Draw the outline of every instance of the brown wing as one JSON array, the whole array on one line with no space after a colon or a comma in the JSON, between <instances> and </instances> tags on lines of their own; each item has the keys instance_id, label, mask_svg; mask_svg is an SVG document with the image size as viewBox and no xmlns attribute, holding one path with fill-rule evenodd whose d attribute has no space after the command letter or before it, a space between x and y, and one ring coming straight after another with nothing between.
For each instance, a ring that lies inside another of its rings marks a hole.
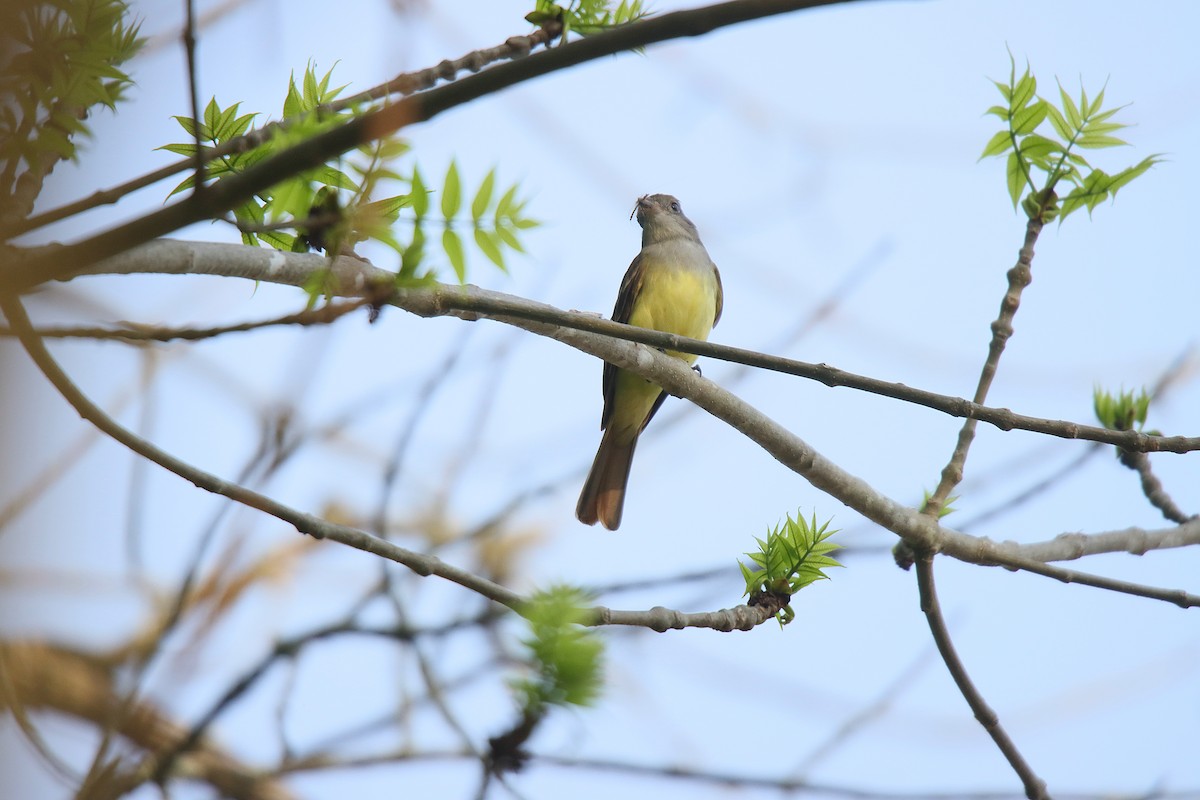
<instances>
[{"instance_id":1,"label":"brown wing","mask_svg":"<svg viewBox=\"0 0 1200 800\"><path fill-rule=\"evenodd\" d=\"M634 259L624 276L612 316L614 322L628 323L632 313L634 299L640 291L643 278L643 271L641 267L642 257L640 253ZM613 411L613 396L615 392L618 367L605 361L603 370L602 387L604 401L601 424L602 430L606 430ZM723 288L718 267L710 261L717 283L716 304L713 324L714 328L721 316L723 308ZM655 415L664 402L667 395L665 391L660 393L642 425L642 430Z\"/></svg>"},{"instance_id":2,"label":"brown wing","mask_svg":"<svg viewBox=\"0 0 1200 800\"><path fill-rule=\"evenodd\" d=\"M715 264L711 262L717 285L715 314L713 324L714 328L721 317L723 307L723 288L719 271Z\"/></svg>"},{"instance_id":3,"label":"brown wing","mask_svg":"<svg viewBox=\"0 0 1200 800\"><path fill-rule=\"evenodd\" d=\"M643 279L642 258L640 252L631 263L623 278L612 316L613 321L627 324L632 314L634 301L641 288ZM601 424L601 429L606 429L613 413L613 396L616 390L616 381L618 368L605 361L603 370L602 387L604 401Z\"/></svg>"}]
</instances>

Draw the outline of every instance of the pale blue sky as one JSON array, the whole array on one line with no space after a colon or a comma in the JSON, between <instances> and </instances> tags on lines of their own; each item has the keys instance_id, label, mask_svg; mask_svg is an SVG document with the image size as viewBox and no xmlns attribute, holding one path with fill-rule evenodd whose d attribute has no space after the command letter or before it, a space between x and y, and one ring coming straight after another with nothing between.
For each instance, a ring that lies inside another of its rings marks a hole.
<instances>
[{"instance_id":1,"label":"pale blue sky","mask_svg":"<svg viewBox=\"0 0 1200 800\"><path fill-rule=\"evenodd\" d=\"M971 394L1023 227L1006 194L1001 160L975 161L997 123L982 112L999 99L988 78L1008 79L1008 48L1055 98L1054 79L1124 105L1131 147L1097 153L1093 162L1111 172L1155 152L1167 159L1109 204L1044 232L1013 336L989 402L1028 414L1090 422L1092 387L1150 384L1197 338L1200 290L1190 193L1200 182L1200 7L1193 3L1039 2L858 3L784 16L590 63L452 111L407 133L425 174L440 174L453 156L471 185L494 165L502 182L520 181L540 227L506 277L473 256L471 282L561 306L607 312L641 235L628 213L640 193L675 193L722 271L727 306L713 338L959 396ZM469 524L489 517L512 493L561 477L558 489L526 507L516 522L545 537L514 589L560 581L591 585L728 564L727 581L603 597L613 607L705 610L734 605L741 591L733 560L782 515L800 507L845 528L846 543L887 547L895 540L821 494L723 425L679 401L669 402L640 445L623 526L616 534L581 527L571 516L579 484L598 440L600 363L566 347L494 324L420 320L389 309L373 327L354 317L327 330L275 331L167 351L156 384L155 441L206 468L231 477L256 443L254 411L293 399L309 425L369 400L351 434L298 461L267 488L282 501L316 512L330 502L374 509L379 466L410 412L417 385L470 328L463 368L437 396L392 507L418 509L471 439L472 455L453 491L454 517ZM796 599L797 623L748 633L610 634L610 688L596 709L555 714L532 744L535 752L685 766L764 776L785 775L920 658L926 661L878 720L809 770L812 781L894 791L1020 789L934 655L912 579L882 556L858 558ZM941 597L963 659L1022 751L1054 791L1200 789L1196 611L1023 575L939 561ZM288 75L311 59L356 89L526 31L523 2L424 3L402 16L385 4L258 1L204 30L199 51L201 94L277 115ZM912 504L936 484L959 423L927 410L779 375L754 375L726 385L891 497ZM130 459L118 446L100 446L0 540L0 558L13 565L96 569L116 581ZM155 147L181 137L170 115L187 113L181 50L169 42L134 62L133 105L94 120L96 138L77 169L58 168L48 192L62 202L168 161ZM233 621L196 692L172 695L167 672L153 688L181 718L191 719L277 635L306 630L323 607L341 609L374 575L369 558L330 547L322 568ZM1051 491L972 532L1016 541L1165 523L1141 497L1136 478L1105 451ZM114 318L181 324L262 319L298 307L295 290L192 278L80 279L66 291L106 304ZM351 643L306 661L289 717L299 742L356 719L395 688L371 672L381 649ZM964 523L1073 460L1086 445L981 427L951 525ZM186 564L191 538L219 505L179 479L150 470L146 560L166 581ZM770 797L776 794L536 766L511 781L524 797ZM7 400L38 404L42 417L6 435L33 460L52 458L82 427L9 347ZM113 592L110 607L36 595L38 612L5 627L51 631L101 645L133 626L132 605ZM477 771L457 763L369 770L352 783L355 797L470 797ZM118 346L53 348L93 397L110 404L138 377L137 359ZM1197 592L1194 551L1091 559L1080 569ZM273 692L265 690L218 725L219 739L249 759L272 757ZM1149 421L1167 433L1197 435L1196 361ZM1199 507L1197 458L1158 455L1153 466L1185 511ZM50 233L67 240L162 203L161 185ZM490 684L465 698L460 710L482 736L503 729L512 712ZM781 346L778 340L865 263L866 274L810 334ZM249 512L235 511L233 529L255 550L289 542L291 533ZM350 796L342 774L300 778L294 787L307 797ZM147 34L171 32L179 9L141 2ZM461 589L425 587L417 608L461 602ZM473 664L469 647L438 654L451 674ZM479 432L463 430L483 394L492 404ZM229 239L229 230L204 224L180 236ZM752 730L757 719L783 732L770 748ZM703 374L723 384L733 368L708 360ZM432 721L428 737L444 747L456 742Z\"/></svg>"}]
</instances>

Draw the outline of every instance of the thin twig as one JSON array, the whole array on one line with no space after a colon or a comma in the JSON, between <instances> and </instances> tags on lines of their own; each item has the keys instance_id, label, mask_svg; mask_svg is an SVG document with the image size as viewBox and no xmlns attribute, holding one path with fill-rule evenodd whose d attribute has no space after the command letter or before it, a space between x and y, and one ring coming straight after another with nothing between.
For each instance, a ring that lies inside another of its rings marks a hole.
<instances>
[{"instance_id":1,"label":"thin twig","mask_svg":"<svg viewBox=\"0 0 1200 800\"><path fill-rule=\"evenodd\" d=\"M182 36L185 51L188 80L189 98L192 114L195 151L190 161L194 172L192 191L196 194L205 191L206 175L206 164L201 136L201 124L196 55L195 14L193 0L184 0L186 18Z\"/></svg>"},{"instance_id":2,"label":"thin twig","mask_svg":"<svg viewBox=\"0 0 1200 800\"><path fill-rule=\"evenodd\" d=\"M1167 520L1181 524L1187 522L1195 516L1187 514L1180 509L1167 492L1160 481L1154 474L1147 454L1134 451L1121 451L1119 459L1123 465L1135 471L1139 476L1142 490L1147 499Z\"/></svg>"},{"instance_id":3,"label":"thin twig","mask_svg":"<svg viewBox=\"0 0 1200 800\"><path fill-rule=\"evenodd\" d=\"M202 328L158 326L127 322L123 328L81 327L48 327L35 329L40 338L72 338L102 340L116 340L134 343L151 342L167 342L175 340L194 341L217 337L230 333L248 332L272 326L289 325L309 326L330 323L369 304L370 300L364 297L341 303L331 303L265 320ZM8 326L0 325L0 336L12 336L15 332Z\"/></svg>"},{"instance_id":4,"label":"thin twig","mask_svg":"<svg viewBox=\"0 0 1200 800\"><path fill-rule=\"evenodd\" d=\"M920 598L920 606L927 619L931 632L940 654L957 686L977 719L1004 755L1023 783L1027 797L1031 800L1050 800L1045 783L1033 770L1025 760L1001 724L997 714L987 703L970 678L954 647L941 611L933 575L933 555L923 554L916 559L916 569Z\"/></svg>"},{"instance_id":5,"label":"thin twig","mask_svg":"<svg viewBox=\"0 0 1200 800\"><path fill-rule=\"evenodd\" d=\"M520 596L504 587L443 562L439 559L402 548L359 530L329 522L313 515L300 512L257 492L219 478L176 458L117 424L80 391L46 350L44 344L34 335L24 308L15 297L0 294L0 307L17 333L22 344L46 377L83 418L123 445L201 488L268 514L292 525L299 532L320 539L329 539L397 562L424 576L437 575L511 608L521 606Z\"/></svg>"},{"instance_id":6,"label":"thin twig","mask_svg":"<svg viewBox=\"0 0 1200 800\"><path fill-rule=\"evenodd\" d=\"M1034 217L1027 223L1024 243L1020 250L1016 264L1007 272L1008 287L1001 304L999 315L991 325L992 333L988 354L981 372L973 400L976 405L984 405L997 370L1000 358L1008 340L1014 332L1012 322L1019 307L1022 293L1032 280L1032 263L1035 243L1043 227L1042 219ZM949 461L942 471L941 481L926 503L923 512L936 520L951 491L962 479L967 455L975 434L976 420L968 419L961 428L955 448Z\"/></svg>"}]
</instances>

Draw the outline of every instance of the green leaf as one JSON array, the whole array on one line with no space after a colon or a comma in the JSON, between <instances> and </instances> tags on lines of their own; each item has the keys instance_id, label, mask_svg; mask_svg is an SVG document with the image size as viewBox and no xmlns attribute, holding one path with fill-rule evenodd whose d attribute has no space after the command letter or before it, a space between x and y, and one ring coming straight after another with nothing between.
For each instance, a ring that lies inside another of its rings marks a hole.
<instances>
[{"instance_id":1,"label":"green leaf","mask_svg":"<svg viewBox=\"0 0 1200 800\"><path fill-rule=\"evenodd\" d=\"M992 80L994 85L1001 94L1006 103L1003 108L1004 114L1003 118L1007 119L1012 98L1012 90L1010 85L998 81ZM999 105L992 108L1001 108Z\"/></svg>"},{"instance_id":2,"label":"green leaf","mask_svg":"<svg viewBox=\"0 0 1200 800\"><path fill-rule=\"evenodd\" d=\"M1059 85L1062 102L1062 109L1072 130L1071 135L1064 138L1072 138L1075 132L1081 128L1082 123L1082 119L1079 111L1072 99L1061 85Z\"/></svg>"},{"instance_id":3,"label":"green leaf","mask_svg":"<svg viewBox=\"0 0 1200 800\"><path fill-rule=\"evenodd\" d=\"M206 106L203 113L204 124L209 132L205 138L215 138L215 131L218 131L221 111L215 100L214 96Z\"/></svg>"},{"instance_id":4,"label":"green leaf","mask_svg":"<svg viewBox=\"0 0 1200 800\"><path fill-rule=\"evenodd\" d=\"M301 178L293 178L272 187L270 208L272 220L278 220L288 215L296 219L302 219L308 216L308 211L312 204L314 193L307 182Z\"/></svg>"},{"instance_id":5,"label":"green leaf","mask_svg":"<svg viewBox=\"0 0 1200 800\"><path fill-rule=\"evenodd\" d=\"M359 187L357 183L343 172L329 165L318 168L313 174L314 179L325 185L354 192L358 191Z\"/></svg>"},{"instance_id":6,"label":"green leaf","mask_svg":"<svg viewBox=\"0 0 1200 800\"><path fill-rule=\"evenodd\" d=\"M429 194L418 169L414 166L411 182L411 189L410 194L414 215L418 221L425 217L429 207Z\"/></svg>"},{"instance_id":7,"label":"green leaf","mask_svg":"<svg viewBox=\"0 0 1200 800\"><path fill-rule=\"evenodd\" d=\"M195 184L195 176L194 173L183 180L168 193L168 199L174 195L190 189Z\"/></svg>"},{"instance_id":8,"label":"green leaf","mask_svg":"<svg viewBox=\"0 0 1200 800\"><path fill-rule=\"evenodd\" d=\"M1038 134L1030 134L1021 141L1021 154L1027 159L1042 158L1052 154L1060 154L1064 151L1061 144Z\"/></svg>"},{"instance_id":9,"label":"green leaf","mask_svg":"<svg viewBox=\"0 0 1200 800\"><path fill-rule=\"evenodd\" d=\"M841 565L828 554L840 546L828 540L836 531L829 528L829 521L818 526L814 513L809 521L799 514L794 520L789 514L784 521L769 531L765 540L757 538L758 551L746 553L757 570L739 561L739 566L746 584L746 594L752 597L763 593L775 595L785 602L794 594L815 581L827 578L824 569ZM794 612L785 603L777 618L782 626L794 618Z\"/></svg>"},{"instance_id":10,"label":"green leaf","mask_svg":"<svg viewBox=\"0 0 1200 800\"><path fill-rule=\"evenodd\" d=\"M528 653L527 658L532 675L512 683L526 714L539 715L549 705L589 705L597 698L602 687L603 663L603 642L594 631L581 625L586 619L583 609L588 597L580 590L572 587L560 586L536 594L519 610L529 625L529 634L521 640Z\"/></svg>"},{"instance_id":11,"label":"green leaf","mask_svg":"<svg viewBox=\"0 0 1200 800\"><path fill-rule=\"evenodd\" d=\"M494 219L498 225L501 220L510 216L518 186L514 183L502 196L497 205L494 214Z\"/></svg>"},{"instance_id":12,"label":"green leaf","mask_svg":"<svg viewBox=\"0 0 1200 800\"><path fill-rule=\"evenodd\" d=\"M473 201L471 209L473 220L478 223L489 206L494 185L495 171L494 168L488 172L479 188Z\"/></svg>"},{"instance_id":13,"label":"green leaf","mask_svg":"<svg viewBox=\"0 0 1200 800\"><path fill-rule=\"evenodd\" d=\"M233 138L245 134L250 127L254 119L259 114L255 113L249 113L233 120L229 126L229 134L227 138Z\"/></svg>"},{"instance_id":14,"label":"green leaf","mask_svg":"<svg viewBox=\"0 0 1200 800\"><path fill-rule=\"evenodd\" d=\"M304 110L309 110L314 108L320 103L320 92L317 85L315 73L315 65L310 63L306 69L303 79L303 93L302 97Z\"/></svg>"},{"instance_id":15,"label":"green leaf","mask_svg":"<svg viewBox=\"0 0 1200 800\"><path fill-rule=\"evenodd\" d=\"M1128 146L1128 142L1115 137L1101 134L1097 134L1085 133L1076 140L1076 145L1086 149L1095 149L1119 146Z\"/></svg>"},{"instance_id":16,"label":"green leaf","mask_svg":"<svg viewBox=\"0 0 1200 800\"><path fill-rule=\"evenodd\" d=\"M1055 107L1051 104L1047 103L1047 112L1056 133L1065 141L1069 141L1073 138L1074 134L1062 113Z\"/></svg>"},{"instance_id":17,"label":"green leaf","mask_svg":"<svg viewBox=\"0 0 1200 800\"><path fill-rule=\"evenodd\" d=\"M987 157L999 155L1011 149L1012 145L1012 138L1009 131L1004 130L996 133L989 141L985 147L978 160L981 160Z\"/></svg>"},{"instance_id":18,"label":"green leaf","mask_svg":"<svg viewBox=\"0 0 1200 800\"><path fill-rule=\"evenodd\" d=\"M465 256L461 239L453 229L447 228L443 234L443 248L459 282L464 284L466 279Z\"/></svg>"},{"instance_id":19,"label":"green leaf","mask_svg":"<svg viewBox=\"0 0 1200 800\"><path fill-rule=\"evenodd\" d=\"M240 103L234 103L218 115L217 123L213 127L215 140L225 140L234 137L233 129L236 116Z\"/></svg>"},{"instance_id":20,"label":"green leaf","mask_svg":"<svg viewBox=\"0 0 1200 800\"><path fill-rule=\"evenodd\" d=\"M507 268L504 262L503 255L498 243L498 235L477 227L474 232L475 241L481 252L498 267L503 271L507 272Z\"/></svg>"},{"instance_id":21,"label":"green leaf","mask_svg":"<svg viewBox=\"0 0 1200 800\"><path fill-rule=\"evenodd\" d=\"M1014 114L1012 126L1014 133L1019 136L1030 134L1038 127L1047 116L1049 103L1039 100Z\"/></svg>"},{"instance_id":22,"label":"green leaf","mask_svg":"<svg viewBox=\"0 0 1200 800\"><path fill-rule=\"evenodd\" d=\"M158 147L157 150L164 150L184 156L191 157L195 155L197 149L194 143L179 143L175 144L170 144Z\"/></svg>"},{"instance_id":23,"label":"green leaf","mask_svg":"<svg viewBox=\"0 0 1200 800\"><path fill-rule=\"evenodd\" d=\"M293 71L289 79L289 87L285 99L283 107L283 118L286 119L297 117L303 112L303 102L295 83Z\"/></svg>"},{"instance_id":24,"label":"green leaf","mask_svg":"<svg viewBox=\"0 0 1200 800\"><path fill-rule=\"evenodd\" d=\"M1119 107L1102 112L1098 114L1090 115L1090 119L1088 125L1090 131L1094 125L1104 122L1128 106L1119 106ZM1114 123L1118 129L1128 127L1126 124ZM1101 96L1104 95L1102 91Z\"/></svg>"},{"instance_id":25,"label":"green leaf","mask_svg":"<svg viewBox=\"0 0 1200 800\"><path fill-rule=\"evenodd\" d=\"M1157 154L1149 156L1137 165L1125 169L1115 174L1111 179L1110 192L1114 197L1118 190L1146 172L1153 166L1162 160L1160 155Z\"/></svg>"},{"instance_id":26,"label":"green leaf","mask_svg":"<svg viewBox=\"0 0 1200 800\"><path fill-rule=\"evenodd\" d=\"M520 253L526 252L512 229L503 224L498 224L495 229L495 233L503 243L513 250Z\"/></svg>"},{"instance_id":27,"label":"green leaf","mask_svg":"<svg viewBox=\"0 0 1200 800\"><path fill-rule=\"evenodd\" d=\"M402 253L401 262L400 276L405 278L412 277L423 260L424 254L425 237L422 231L418 226L414 231L412 240Z\"/></svg>"},{"instance_id":28,"label":"green leaf","mask_svg":"<svg viewBox=\"0 0 1200 800\"><path fill-rule=\"evenodd\" d=\"M175 120L181 125L188 136L195 138L196 134L196 125L194 120L190 117L177 115L172 117Z\"/></svg>"},{"instance_id":29,"label":"green leaf","mask_svg":"<svg viewBox=\"0 0 1200 800\"><path fill-rule=\"evenodd\" d=\"M387 218L394 220L398 215L400 210L410 205L410 195L398 195L369 203L362 206L363 209Z\"/></svg>"},{"instance_id":30,"label":"green leaf","mask_svg":"<svg viewBox=\"0 0 1200 800\"><path fill-rule=\"evenodd\" d=\"M1010 106L1014 113L1024 109L1027 104L1033 99L1036 92L1036 80L1027 67L1025 72L1013 90L1013 94Z\"/></svg>"},{"instance_id":31,"label":"green leaf","mask_svg":"<svg viewBox=\"0 0 1200 800\"><path fill-rule=\"evenodd\" d=\"M284 251L293 251L295 244L298 240L296 236L280 231L268 231L260 231L257 235L261 240L276 249Z\"/></svg>"},{"instance_id":32,"label":"green leaf","mask_svg":"<svg viewBox=\"0 0 1200 800\"><path fill-rule=\"evenodd\" d=\"M1025 176L1020 164L1020 160L1017 154L1014 152L1009 155L1007 162L1006 177L1007 187L1015 209L1019 203L1025 181Z\"/></svg>"},{"instance_id":33,"label":"green leaf","mask_svg":"<svg viewBox=\"0 0 1200 800\"><path fill-rule=\"evenodd\" d=\"M453 160L449 167L445 178L441 202L441 209L443 217L448 221L454 218L461 205L461 185L456 164Z\"/></svg>"}]
</instances>

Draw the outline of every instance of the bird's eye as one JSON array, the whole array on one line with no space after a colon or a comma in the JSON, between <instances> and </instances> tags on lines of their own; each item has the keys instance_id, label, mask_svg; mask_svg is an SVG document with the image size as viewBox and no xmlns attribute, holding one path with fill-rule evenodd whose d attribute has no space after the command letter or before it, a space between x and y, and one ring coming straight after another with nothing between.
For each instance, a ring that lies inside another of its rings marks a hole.
<instances>
[{"instance_id":1,"label":"bird's eye","mask_svg":"<svg viewBox=\"0 0 1200 800\"><path fill-rule=\"evenodd\" d=\"M670 206L670 209L675 213L681 213L681 209L680 205L678 201L673 201Z\"/></svg>"}]
</instances>

